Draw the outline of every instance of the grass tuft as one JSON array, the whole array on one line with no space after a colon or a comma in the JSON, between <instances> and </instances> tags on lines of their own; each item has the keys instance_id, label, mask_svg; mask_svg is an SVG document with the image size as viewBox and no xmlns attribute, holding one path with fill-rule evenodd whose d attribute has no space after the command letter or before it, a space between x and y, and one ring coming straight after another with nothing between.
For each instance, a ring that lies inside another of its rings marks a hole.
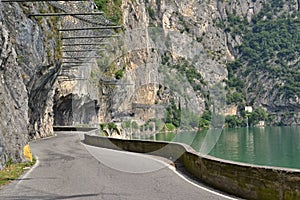
<instances>
[{"instance_id":1,"label":"grass tuft","mask_svg":"<svg viewBox=\"0 0 300 200\"><path fill-rule=\"evenodd\" d=\"M5 167L0 171L0 187L8 184L12 181L15 180L21 176L28 168L29 167L33 166L36 162L36 158L35 160L34 158L32 162L28 162L18 163L7 162Z\"/></svg>"}]
</instances>

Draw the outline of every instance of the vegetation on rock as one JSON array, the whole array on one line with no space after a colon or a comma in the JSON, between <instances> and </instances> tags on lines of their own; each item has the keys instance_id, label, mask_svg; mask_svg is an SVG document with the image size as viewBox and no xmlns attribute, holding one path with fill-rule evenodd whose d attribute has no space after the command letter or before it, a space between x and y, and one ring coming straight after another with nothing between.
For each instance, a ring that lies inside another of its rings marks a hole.
<instances>
[{"instance_id":1,"label":"vegetation on rock","mask_svg":"<svg viewBox=\"0 0 300 200\"><path fill-rule=\"evenodd\" d=\"M95 0L95 3L100 11L103 11L109 19L113 22L117 24L122 24L123 16L121 6L122 4L122 0Z\"/></svg>"},{"instance_id":2,"label":"vegetation on rock","mask_svg":"<svg viewBox=\"0 0 300 200\"><path fill-rule=\"evenodd\" d=\"M227 126L234 127L245 126L245 116L241 113L246 104L254 105L261 93L269 93L277 96L277 98L282 98L287 100L292 99L297 99L300 91L299 53L300 43L300 17L299 13L291 12L283 12L284 1L273 1L264 3L263 8L259 13L253 16L250 22L245 18L235 15L235 11L232 13L227 12L228 23L224 30L230 33L234 38L238 36L242 37L242 43L236 49L236 60L227 65L228 72L227 91L227 103L237 105L240 109L240 116L230 116L226 118ZM274 116L270 112L262 111L259 107L249 117L249 125L256 125L260 119L273 125ZM264 91L264 83L257 79L259 76L263 76L265 80L272 80L273 86L272 91ZM252 93L257 93L250 99L245 97ZM249 83L246 85L247 80ZM275 109L273 112L277 112Z\"/></svg>"}]
</instances>

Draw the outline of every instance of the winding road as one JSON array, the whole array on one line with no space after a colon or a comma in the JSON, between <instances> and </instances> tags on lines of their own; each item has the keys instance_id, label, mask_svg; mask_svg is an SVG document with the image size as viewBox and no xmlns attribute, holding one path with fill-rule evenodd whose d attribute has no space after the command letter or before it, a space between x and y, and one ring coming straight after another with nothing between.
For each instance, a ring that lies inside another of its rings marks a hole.
<instances>
[{"instance_id":1,"label":"winding road","mask_svg":"<svg viewBox=\"0 0 300 200\"><path fill-rule=\"evenodd\" d=\"M38 157L38 161L36 165L18 180L14 181L10 184L0 189L0 199L15 200L15 199L30 200L57 200L61 199L126 200L204 200L236 199L205 188L187 180L181 175L169 166L167 162L152 156L111 150L95 147L85 145L81 143L83 133L58 132L56 137L35 141L30 144L33 154Z\"/></svg>"}]
</instances>

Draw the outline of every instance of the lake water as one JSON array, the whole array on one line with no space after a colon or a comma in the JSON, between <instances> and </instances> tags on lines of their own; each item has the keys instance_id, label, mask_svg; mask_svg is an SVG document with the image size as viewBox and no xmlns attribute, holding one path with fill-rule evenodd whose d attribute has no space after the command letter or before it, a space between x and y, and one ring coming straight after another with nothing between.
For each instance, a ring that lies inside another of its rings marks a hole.
<instances>
[{"instance_id":1,"label":"lake water","mask_svg":"<svg viewBox=\"0 0 300 200\"><path fill-rule=\"evenodd\" d=\"M228 160L261 165L273 166L300 169L300 126L294 127L278 127L250 128L226 129L215 131L188 132L175 134L176 133L158 134L152 140L157 140L178 142L187 144L194 148L197 151L216 157Z\"/></svg>"}]
</instances>

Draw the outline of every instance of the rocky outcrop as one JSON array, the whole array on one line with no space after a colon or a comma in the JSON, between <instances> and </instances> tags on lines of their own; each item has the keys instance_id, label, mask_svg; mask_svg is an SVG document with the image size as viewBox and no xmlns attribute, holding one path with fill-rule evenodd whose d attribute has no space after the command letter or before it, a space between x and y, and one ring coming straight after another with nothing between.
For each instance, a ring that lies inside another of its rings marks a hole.
<instances>
[{"instance_id":1,"label":"rocky outcrop","mask_svg":"<svg viewBox=\"0 0 300 200\"><path fill-rule=\"evenodd\" d=\"M69 28L112 24L103 17L66 17L62 19L55 17L28 17L29 13L64 11L92 11L96 6L91 2L50 2L0 3L0 110L0 163L2 164L10 158L22 160L22 147L32 138L46 137L53 134L52 124L61 125L98 124L102 122L114 122L118 123L135 121L140 127L133 127L139 132L146 130L159 131L162 126L157 127L159 119L164 123L170 121L184 130L187 124L193 124L186 121L201 115L207 108L223 115L226 100L224 88L227 77L226 64L239 58L240 53L237 47L243 44L243 34L228 30L230 21L242 18L249 22L262 10L268 1L238 0L229 1L163 0L154 0L142 1L122 0L124 31L75 31L71 33L62 33L66 36L78 36L112 34L117 34L122 36L105 40L107 45L97 46L105 48L104 52L82 53L66 53L62 55L62 42L58 38L62 35L57 31L58 26ZM244 79L246 103L254 107L263 107L270 113L275 113L275 123L284 125L299 124L299 96L288 98L281 94L274 85L283 86L287 83L278 78L270 76L263 71L249 73ZM282 9L273 18L299 10L299 1L280 0ZM62 65L62 57L69 57L80 61L80 57L96 56L102 55L101 59L84 59L78 67ZM73 44L79 41L68 40L69 51L93 47L79 47ZM81 43L93 43L98 40L85 39ZM297 68L298 59L289 65ZM191 125L194 129L198 122Z\"/></svg>"},{"instance_id":2,"label":"rocky outcrop","mask_svg":"<svg viewBox=\"0 0 300 200\"><path fill-rule=\"evenodd\" d=\"M100 40L94 39L71 39L69 40L63 40L62 43L64 50L69 50L68 52L64 52L63 56L69 58L64 60L65 62L62 68L55 90L55 95L53 100L54 120L54 125L72 125L81 126L79 125L99 126L99 121L98 116L100 107L99 92L99 78L97 73L99 70L97 66L97 59L92 57L98 56L95 51L90 50L101 47ZM102 26L111 23L102 17L97 18L97 16L77 16L75 17L66 17L61 19L62 27L65 28L79 28L95 26ZM93 8L94 4L91 2L63 2L54 4L66 12L89 12L94 11ZM67 31L62 33L62 37L75 36L89 36L106 35L110 34L110 31L82 30L77 31ZM71 66L70 61L76 61L78 66ZM99 43L99 45L93 45L89 46L90 42L92 44ZM87 45L75 45L79 43L84 43ZM86 52L82 51L86 48ZM75 51L79 49L79 53Z\"/></svg>"},{"instance_id":3,"label":"rocky outcrop","mask_svg":"<svg viewBox=\"0 0 300 200\"><path fill-rule=\"evenodd\" d=\"M72 92L66 95L58 96L56 96L55 101L54 108L54 125L58 125L62 126L69 125L86 125L88 124L96 126L99 125L99 121L98 117L99 109L100 109L99 102L97 99L91 98L86 95L80 96L77 94ZM57 91L56 95L60 95L59 94L59 92Z\"/></svg>"},{"instance_id":4,"label":"rocky outcrop","mask_svg":"<svg viewBox=\"0 0 300 200\"><path fill-rule=\"evenodd\" d=\"M167 105L174 101L178 109L191 111L200 115L212 105L219 107L219 113L226 114L223 106L226 102L224 88L224 82L228 79L227 74L226 64L240 58L238 47L243 44L243 35L230 26L232 21L241 19L251 23L253 18L260 14L263 9L268 6L269 1L254 1L250 0L244 1L180 1L169 0L165 1L136 1L124 0L122 5L125 30L123 39L119 42L125 45L121 48L123 55L113 53L108 56L116 69L124 70L124 75L116 87L106 87L102 105L102 119L107 122L111 121L120 122L132 119L142 124L154 118L164 118L167 112ZM286 125L299 124L299 98L286 98L273 86L285 84L279 79L275 79L264 71L254 72L245 77L240 74L245 84L246 103L256 108L262 107L276 117L272 123ZM280 4L281 8L273 18L286 13L292 13L298 10L297 0L291 1L281 0L283 1L273 3ZM189 71L196 75L190 76ZM230 27L233 31L226 29Z\"/></svg>"},{"instance_id":5,"label":"rocky outcrop","mask_svg":"<svg viewBox=\"0 0 300 200\"><path fill-rule=\"evenodd\" d=\"M28 18L26 13L31 12L37 12L40 10L49 10L53 8L43 3L25 3L21 4L15 3L1 3L1 10L1 28L0 32L1 36L1 43L0 76L1 79L0 90L1 107L0 142L1 147L0 160L1 165L10 158L14 161L19 161L23 159L22 152L24 145L32 138L45 137L53 134L52 124L53 120L52 107L53 103L52 99L54 94L53 90L53 86L60 69L60 65L57 61L57 39L55 31L56 21L52 20Z\"/></svg>"},{"instance_id":6,"label":"rocky outcrop","mask_svg":"<svg viewBox=\"0 0 300 200\"><path fill-rule=\"evenodd\" d=\"M27 115L28 111L28 97L25 86L23 82L22 75L20 71L13 68L18 65L16 61L17 56L16 51L12 44L13 39L10 32L7 27L4 21L3 13L0 10L0 28L1 26L0 35L1 33L0 41L1 45L0 76L1 81L0 82L0 119L0 169L4 163L10 158L13 158L17 160L21 160L22 156L20 151L24 145L28 140L28 135L27 128L29 120ZM0 3L0 8L2 8L1 1Z\"/></svg>"},{"instance_id":7,"label":"rocky outcrop","mask_svg":"<svg viewBox=\"0 0 300 200\"><path fill-rule=\"evenodd\" d=\"M98 116L99 104L99 91L96 80L91 78L92 67L96 67L96 60L94 59L83 61L82 65L72 70L67 66L62 66L64 61L63 57L72 56L76 59L77 56L94 56L89 53L71 54L63 54L62 47L61 33L57 29L61 27L68 28L79 26L100 25L104 23L110 23L104 18L97 19L94 15L92 18L84 17L31 17L27 14L54 12L71 12L77 10L77 12L88 12L94 10L92 2L71 3L69 2L52 2L0 3L1 7L0 11L1 23L0 38L1 42L0 79L1 79L0 90L1 111L0 116L1 121L0 126L0 168L9 159L13 159L13 161L20 161L23 159L22 152L24 145L30 141L30 139L45 137L53 135L53 124L60 125L99 124ZM85 31L77 34L93 34L93 32ZM69 45L75 42L75 40L70 40ZM76 50L79 46L71 47ZM83 41L87 43L92 41Z\"/></svg>"},{"instance_id":8,"label":"rocky outcrop","mask_svg":"<svg viewBox=\"0 0 300 200\"><path fill-rule=\"evenodd\" d=\"M215 26L214 21L220 16L215 5L197 1L181 1L179 2L170 0L166 1L131 1L123 0L123 7L125 32L123 41L124 45L123 50L125 54L121 59L117 59L119 69L124 69L125 73L121 81L124 85L113 88L110 93L110 99L106 100L107 107L106 111L111 114L110 118L116 121L124 121L130 118L143 124L158 118L164 121L165 116L171 104L175 103L177 109L184 110L201 115L205 109L205 102L209 97L210 91L215 85L222 84L222 80L226 79L227 72L223 63L231 56L226 48L225 37L225 33L219 28Z\"/></svg>"}]
</instances>

